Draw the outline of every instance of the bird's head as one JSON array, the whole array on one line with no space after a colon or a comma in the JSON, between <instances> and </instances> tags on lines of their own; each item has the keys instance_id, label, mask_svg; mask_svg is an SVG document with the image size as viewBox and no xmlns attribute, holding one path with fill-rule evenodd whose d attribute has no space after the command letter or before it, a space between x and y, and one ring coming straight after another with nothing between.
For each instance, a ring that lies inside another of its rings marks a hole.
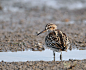
<instances>
[{"instance_id":1,"label":"bird's head","mask_svg":"<svg viewBox=\"0 0 86 70\"><path fill-rule=\"evenodd\" d=\"M38 35L47 31L50 32L58 28L57 27L55 24L51 23L50 23L46 25L44 30L37 34Z\"/></svg>"}]
</instances>

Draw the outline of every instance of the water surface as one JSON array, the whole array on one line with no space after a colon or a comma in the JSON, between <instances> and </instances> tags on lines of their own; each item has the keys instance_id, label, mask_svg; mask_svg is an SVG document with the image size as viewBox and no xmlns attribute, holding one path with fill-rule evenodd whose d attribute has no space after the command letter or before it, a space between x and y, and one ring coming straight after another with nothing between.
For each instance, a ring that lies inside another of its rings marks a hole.
<instances>
[{"instance_id":1,"label":"water surface","mask_svg":"<svg viewBox=\"0 0 86 70\"><path fill-rule=\"evenodd\" d=\"M41 61L39 60L48 61L52 61L53 59L53 51L49 49L47 49L44 51L39 52L41 51L30 51L32 50L25 51L11 52L0 52L0 61L4 60L5 61L9 62L16 61ZM74 50L70 51L68 50L67 52L63 51L62 54L62 60L76 59L82 60L80 59L86 59L86 50ZM56 53L56 58L55 56L56 60L56 61L60 61L59 55L60 56L60 52L58 53L57 51Z\"/></svg>"}]
</instances>

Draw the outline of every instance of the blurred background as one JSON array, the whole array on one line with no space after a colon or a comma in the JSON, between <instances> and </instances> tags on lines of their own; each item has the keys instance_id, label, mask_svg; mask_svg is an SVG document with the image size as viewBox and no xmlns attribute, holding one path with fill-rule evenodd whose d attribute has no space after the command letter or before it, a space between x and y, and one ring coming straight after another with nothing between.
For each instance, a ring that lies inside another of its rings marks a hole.
<instances>
[{"instance_id":1,"label":"blurred background","mask_svg":"<svg viewBox=\"0 0 86 70\"><path fill-rule=\"evenodd\" d=\"M77 1L73 0L59 0L61 1L57 0L20 0L22 1L18 0L0 0L0 21L10 21L12 18L12 22L15 22L13 21L17 22L22 19L24 20L28 20L26 21L32 23L34 21L38 21L42 23L44 22L42 21L46 22L50 22L57 23L59 21L66 21L70 20L73 21L77 20L75 21L80 20L85 20L86 16L85 18L86 12L85 13L86 7L86 0L75 0Z\"/></svg>"},{"instance_id":2,"label":"blurred background","mask_svg":"<svg viewBox=\"0 0 86 70\"><path fill-rule=\"evenodd\" d=\"M35 44L38 45L38 42L41 42L41 44L44 44L44 39L46 35L47 34L43 34L38 37L37 38L36 34L44 29L46 24L49 23L54 23L58 26L58 30L59 29L66 33L70 40L72 48L73 47L77 47L77 48L81 46L82 48L79 49L86 49L86 30L86 0L0 0L0 42L1 40L0 46L1 50L0 51L5 51L9 50L13 51L24 50L29 48L33 46L33 49ZM18 45L19 44L21 45Z\"/></svg>"}]
</instances>

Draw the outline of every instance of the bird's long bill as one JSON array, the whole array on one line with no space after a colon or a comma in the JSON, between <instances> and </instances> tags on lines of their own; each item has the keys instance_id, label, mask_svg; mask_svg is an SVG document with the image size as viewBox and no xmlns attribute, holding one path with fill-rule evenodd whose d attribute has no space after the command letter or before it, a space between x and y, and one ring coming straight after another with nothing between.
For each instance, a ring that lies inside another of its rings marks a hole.
<instances>
[{"instance_id":1,"label":"bird's long bill","mask_svg":"<svg viewBox=\"0 0 86 70\"><path fill-rule=\"evenodd\" d=\"M37 34L37 36L42 33L46 32L48 30L45 30L41 31L41 32Z\"/></svg>"}]
</instances>

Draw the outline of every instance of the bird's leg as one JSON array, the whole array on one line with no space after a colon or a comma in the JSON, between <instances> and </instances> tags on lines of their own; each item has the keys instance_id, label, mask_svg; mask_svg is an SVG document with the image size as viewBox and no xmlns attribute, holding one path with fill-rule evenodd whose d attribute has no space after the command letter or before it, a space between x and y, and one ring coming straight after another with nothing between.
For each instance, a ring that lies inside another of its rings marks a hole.
<instances>
[{"instance_id":1,"label":"bird's leg","mask_svg":"<svg viewBox=\"0 0 86 70\"><path fill-rule=\"evenodd\" d=\"M55 62L55 51L53 51L54 60Z\"/></svg>"},{"instance_id":2,"label":"bird's leg","mask_svg":"<svg viewBox=\"0 0 86 70\"><path fill-rule=\"evenodd\" d=\"M62 62L62 52L61 50L60 59Z\"/></svg>"}]
</instances>

